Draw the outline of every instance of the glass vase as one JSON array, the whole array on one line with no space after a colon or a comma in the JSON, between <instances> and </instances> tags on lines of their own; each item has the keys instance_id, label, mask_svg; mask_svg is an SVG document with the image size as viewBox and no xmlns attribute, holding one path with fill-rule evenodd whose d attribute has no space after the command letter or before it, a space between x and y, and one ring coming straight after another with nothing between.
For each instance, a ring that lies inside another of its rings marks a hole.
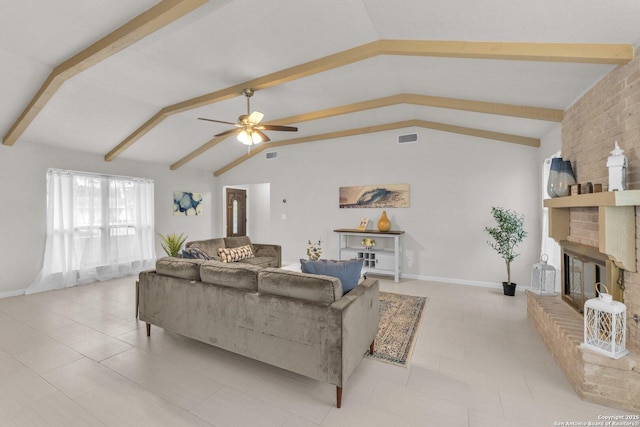
<instances>
[{"instance_id":1,"label":"glass vase","mask_svg":"<svg viewBox=\"0 0 640 427\"><path fill-rule=\"evenodd\" d=\"M572 167L571 162L563 160L560 165L560 168L558 172L558 184L555 190L556 194L560 197L568 196L570 193L570 185L577 183L575 177Z\"/></svg>"},{"instance_id":2,"label":"glass vase","mask_svg":"<svg viewBox=\"0 0 640 427\"><path fill-rule=\"evenodd\" d=\"M547 192L549 196L553 198L558 197L556 190L558 186L558 173L562 162L562 158L558 157L551 158L551 163L549 175L547 185Z\"/></svg>"}]
</instances>

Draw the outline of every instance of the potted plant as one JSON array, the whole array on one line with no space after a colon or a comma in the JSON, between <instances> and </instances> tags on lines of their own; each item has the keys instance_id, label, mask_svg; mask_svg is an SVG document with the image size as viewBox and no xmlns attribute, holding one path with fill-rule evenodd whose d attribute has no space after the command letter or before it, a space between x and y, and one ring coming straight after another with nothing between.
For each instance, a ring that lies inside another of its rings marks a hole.
<instances>
[{"instance_id":1,"label":"potted plant","mask_svg":"<svg viewBox=\"0 0 640 427\"><path fill-rule=\"evenodd\" d=\"M179 236L174 233L172 233L166 236L160 233L158 233L162 240L161 245L167 256L172 257L178 257L180 253L183 244L187 238L187 236L184 236L182 232Z\"/></svg>"},{"instance_id":2,"label":"potted plant","mask_svg":"<svg viewBox=\"0 0 640 427\"><path fill-rule=\"evenodd\" d=\"M505 260L507 271L507 281L503 283L503 290L505 295L514 296L515 292L516 284L511 282L511 276L510 263L519 255L514 252L517 245L521 243L527 235L527 233L524 228L524 216L517 213L511 210L498 207L491 207L491 213L497 225L494 227L485 227L485 231L494 239L486 242Z\"/></svg>"}]
</instances>

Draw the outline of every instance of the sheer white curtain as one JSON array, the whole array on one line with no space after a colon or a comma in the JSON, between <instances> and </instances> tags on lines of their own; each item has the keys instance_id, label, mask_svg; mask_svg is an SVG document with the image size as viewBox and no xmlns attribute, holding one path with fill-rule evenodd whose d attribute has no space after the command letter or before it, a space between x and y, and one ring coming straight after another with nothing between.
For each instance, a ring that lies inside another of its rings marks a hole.
<instances>
[{"instance_id":1,"label":"sheer white curtain","mask_svg":"<svg viewBox=\"0 0 640 427\"><path fill-rule=\"evenodd\" d=\"M99 175L90 173L50 169L47 174L47 234L43 267L34 283L26 290L27 294L129 275L153 267L155 259L154 226L154 182L147 179Z\"/></svg>"},{"instance_id":2,"label":"sheer white curtain","mask_svg":"<svg viewBox=\"0 0 640 427\"><path fill-rule=\"evenodd\" d=\"M548 208L542 206L542 225L541 248L541 254L546 254L548 257L548 264L556 268L556 281L555 288L556 292L560 291L561 277L561 250L560 246L556 241L549 237L548 231L549 227L549 215ZM547 192L547 186L550 169L551 159L555 157L560 157L562 153L558 152L544 160L542 168L542 200L550 198Z\"/></svg>"}]
</instances>

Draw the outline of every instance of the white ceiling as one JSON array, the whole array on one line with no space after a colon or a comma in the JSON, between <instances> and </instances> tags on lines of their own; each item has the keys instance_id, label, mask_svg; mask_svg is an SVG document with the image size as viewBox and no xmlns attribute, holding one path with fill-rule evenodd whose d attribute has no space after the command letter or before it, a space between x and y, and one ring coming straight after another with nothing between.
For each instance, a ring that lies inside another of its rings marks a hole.
<instances>
[{"instance_id":1,"label":"white ceiling","mask_svg":"<svg viewBox=\"0 0 640 427\"><path fill-rule=\"evenodd\" d=\"M271 0L210 0L207 4L65 82L15 144L40 143L105 155L164 107L380 39L635 44L640 43L640 0L553 0L397 0ZM264 112L266 121L392 95L407 93L560 109L565 109L615 66L609 65L521 61L398 56L379 56L259 91L252 98L252 109ZM37 92L53 68L157 3L150 0L0 0L0 134L5 135ZM555 124L550 122L403 104L296 124L298 133L266 132L275 141L404 120L417 119L540 138ZM244 98L238 97L168 117L118 157L171 165L210 140L213 135L228 129L227 125L198 121L197 116L233 121L247 109ZM231 137L184 165L213 172L246 153L246 148Z\"/></svg>"}]
</instances>

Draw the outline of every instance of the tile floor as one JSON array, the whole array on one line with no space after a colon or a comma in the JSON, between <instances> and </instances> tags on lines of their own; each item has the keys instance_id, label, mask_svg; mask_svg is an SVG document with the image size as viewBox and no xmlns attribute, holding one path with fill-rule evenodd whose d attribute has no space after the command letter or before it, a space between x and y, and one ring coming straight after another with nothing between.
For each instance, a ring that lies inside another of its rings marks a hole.
<instances>
[{"instance_id":1,"label":"tile floor","mask_svg":"<svg viewBox=\"0 0 640 427\"><path fill-rule=\"evenodd\" d=\"M341 410L334 407L335 388L153 327L151 339L146 338L144 324L134 319L134 276L121 279L32 295L0 299L0 426L272 426L459 426L463 427L554 426L554 422L596 422L599 415L618 415L626 412L580 401L533 328L527 323L525 294L507 298L494 289L408 280L397 283L381 279L381 290L430 297L409 367L404 368L365 358L345 387Z\"/></svg>"}]
</instances>

